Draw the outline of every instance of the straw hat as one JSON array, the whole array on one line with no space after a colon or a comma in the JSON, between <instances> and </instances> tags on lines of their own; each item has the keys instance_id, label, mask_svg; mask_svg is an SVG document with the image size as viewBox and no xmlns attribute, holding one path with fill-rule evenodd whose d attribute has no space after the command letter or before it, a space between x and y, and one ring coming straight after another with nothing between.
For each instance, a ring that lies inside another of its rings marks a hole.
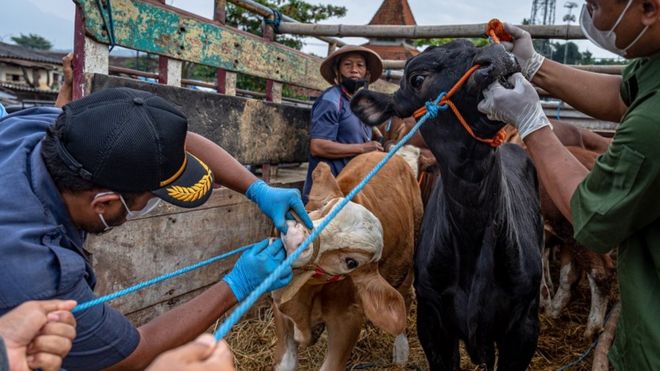
<instances>
[{"instance_id":1,"label":"straw hat","mask_svg":"<svg viewBox=\"0 0 660 371\"><path fill-rule=\"evenodd\" d=\"M370 77L369 83L373 83L381 76L383 69L383 64L379 55L375 52L362 46L348 45L336 50L325 59L321 65L320 72L323 78L329 83L334 85L336 76L338 62L342 56L352 53L357 53L362 55L365 59L367 66L367 70Z\"/></svg>"}]
</instances>

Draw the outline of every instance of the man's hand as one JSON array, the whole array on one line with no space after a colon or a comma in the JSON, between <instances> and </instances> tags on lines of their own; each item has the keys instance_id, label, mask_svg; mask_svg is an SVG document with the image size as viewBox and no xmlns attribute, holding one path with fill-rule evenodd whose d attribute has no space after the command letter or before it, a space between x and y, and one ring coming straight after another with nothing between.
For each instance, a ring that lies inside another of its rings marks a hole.
<instances>
[{"instance_id":1,"label":"man's hand","mask_svg":"<svg viewBox=\"0 0 660 371\"><path fill-rule=\"evenodd\" d=\"M526 31L520 28L504 22L505 31L509 33L514 39L513 43L511 42L502 42L502 44L506 50L514 54L521 68L523 76L529 81L532 81L533 77L543 64L545 57L535 51L532 41L531 35Z\"/></svg>"},{"instance_id":2,"label":"man's hand","mask_svg":"<svg viewBox=\"0 0 660 371\"><path fill-rule=\"evenodd\" d=\"M162 354L151 364L147 371L234 371L233 356L226 342L222 341L217 343L212 335L208 334L203 334L195 340L185 345Z\"/></svg>"},{"instance_id":3,"label":"man's hand","mask_svg":"<svg viewBox=\"0 0 660 371\"><path fill-rule=\"evenodd\" d=\"M508 89L502 86L499 82L495 82L483 91L484 99L478 105L478 110L487 115L489 119L511 124L517 128L522 139L533 132L543 127L551 125L548 119L544 113L537 93L534 88L519 72L509 77L508 81L515 87L512 89Z\"/></svg>"},{"instance_id":4,"label":"man's hand","mask_svg":"<svg viewBox=\"0 0 660 371\"><path fill-rule=\"evenodd\" d=\"M313 224L306 211L302 201L300 192L296 189L292 189L271 187L261 180L257 180L250 185L244 195L257 204L261 211L271 219L278 230L286 235L287 229L286 219L292 220L293 219L289 212L291 209L299 216L304 224L309 228L313 228Z\"/></svg>"},{"instance_id":5,"label":"man's hand","mask_svg":"<svg viewBox=\"0 0 660 371\"><path fill-rule=\"evenodd\" d=\"M63 84L60 88L56 101L55 106L58 107L62 107L72 101L73 81L73 53L70 53L63 57L62 61L63 65L63 73L64 79Z\"/></svg>"},{"instance_id":6,"label":"man's hand","mask_svg":"<svg viewBox=\"0 0 660 371\"><path fill-rule=\"evenodd\" d=\"M243 300L273 272L286 258L286 252L280 239L272 241L268 239L255 244L241 255L231 272L223 278L230 288L239 302ZM287 267L284 271L269 288L269 291L275 290L285 286L291 282L293 274L291 267Z\"/></svg>"},{"instance_id":7,"label":"man's hand","mask_svg":"<svg viewBox=\"0 0 660 371\"><path fill-rule=\"evenodd\" d=\"M3 339L8 353L10 369L14 371L20 371L40 368L45 371L59 370L63 359L70 350L76 334L74 317L70 311L75 307L76 301L48 300L50 301L30 301L22 304L0 318L0 335Z\"/></svg>"},{"instance_id":8,"label":"man's hand","mask_svg":"<svg viewBox=\"0 0 660 371\"><path fill-rule=\"evenodd\" d=\"M371 141L362 144L362 153L366 153L374 151L384 151L383 147L381 143L376 141Z\"/></svg>"}]
</instances>

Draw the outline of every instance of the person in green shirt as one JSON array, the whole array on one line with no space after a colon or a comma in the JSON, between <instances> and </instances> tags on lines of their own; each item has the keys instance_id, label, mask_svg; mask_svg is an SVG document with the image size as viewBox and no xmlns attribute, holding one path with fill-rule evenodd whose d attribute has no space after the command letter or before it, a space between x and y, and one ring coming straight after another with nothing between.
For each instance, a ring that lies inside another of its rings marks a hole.
<instances>
[{"instance_id":1,"label":"person in green shirt","mask_svg":"<svg viewBox=\"0 0 660 371\"><path fill-rule=\"evenodd\" d=\"M573 222L576 241L602 254L618 246L618 276L621 295L622 313L618 323L615 342L609 354L610 360L617 370L660 370L660 0L587 0L580 21L584 34L598 46L632 60L621 76L605 75L581 71L545 59L534 50L530 34L509 24L505 27L515 40L506 46L517 59L523 71L508 78L514 88L508 89L496 82L485 90L478 109L492 119L512 123L517 127L537 168L540 179L565 217ZM590 172L561 145L541 107L537 94L530 81L577 109L598 119L620 122L610 147L597 161Z\"/></svg>"}]
</instances>

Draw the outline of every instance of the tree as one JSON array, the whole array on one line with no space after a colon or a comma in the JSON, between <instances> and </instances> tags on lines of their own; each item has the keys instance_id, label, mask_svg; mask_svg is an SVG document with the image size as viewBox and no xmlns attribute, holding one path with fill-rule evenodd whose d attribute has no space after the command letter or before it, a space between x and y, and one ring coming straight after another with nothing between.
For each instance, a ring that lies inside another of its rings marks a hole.
<instances>
[{"instance_id":1,"label":"tree","mask_svg":"<svg viewBox=\"0 0 660 371\"><path fill-rule=\"evenodd\" d=\"M573 42L555 42L551 43L552 51L551 59L561 63L574 65L575 64L588 64L589 60L580 52L578 46Z\"/></svg>"},{"instance_id":2,"label":"tree","mask_svg":"<svg viewBox=\"0 0 660 371\"><path fill-rule=\"evenodd\" d=\"M299 21L305 23L315 23L333 17L343 17L346 13L346 8L342 6L326 5L321 4L317 5L308 3L303 0L254 0L259 3ZM233 4L227 2L226 25L255 34L261 34L261 26L263 18ZM184 76L188 78L212 81L215 77L215 69L200 65L184 65ZM265 79L242 74L237 75L237 88L257 92L265 92ZM275 35L275 41L298 50L302 49L302 36L280 35ZM284 86L283 96L295 97L296 95L290 87Z\"/></svg>"},{"instance_id":3,"label":"tree","mask_svg":"<svg viewBox=\"0 0 660 371\"><path fill-rule=\"evenodd\" d=\"M257 0L255 1L299 21L305 23L315 23L333 17L342 17L346 15L347 10L344 6L325 5L321 4L317 5L307 3L303 0ZM229 3L227 5L226 24L251 33L261 34L261 24L263 18L233 4ZM295 49L300 50L303 46L301 36L280 35L276 35L276 41Z\"/></svg>"},{"instance_id":4,"label":"tree","mask_svg":"<svg viewBox=\"0 0 660 371\"><path fill-rule=\"evenodd\" d=\"M451 42L455 40L455 38L436 38L432 39L417 39L414 45L418 47L431 46L440 46ZM472 42L475 46L480 47L484 46L488 44L488 39L484 38L471 38L467 40Z\"/></svg>"},{"instance_id":5,"label":"tree","mask_svg":"<svg viewBox=\"0 0 660 371\"><path fill-rule=\"evenodd\" d=\"M34 49L43 50L50 50L53 46L51 42L39 35L30 33L29 35L20 34L20 36L12 36L11 39L13 41L18 45Z\"/></svg>"}]
</instances>

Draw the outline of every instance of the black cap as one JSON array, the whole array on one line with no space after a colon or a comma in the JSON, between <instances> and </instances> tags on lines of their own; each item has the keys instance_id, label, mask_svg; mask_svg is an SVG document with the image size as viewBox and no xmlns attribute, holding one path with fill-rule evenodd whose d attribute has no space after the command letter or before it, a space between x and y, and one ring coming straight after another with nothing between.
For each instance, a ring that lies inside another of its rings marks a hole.
<instances>
[{"instance_id":1,"label":"black cap","mask_svg":"<svg viewBox=\"0 0 660 371\"><path fill-rule=\"evenodd\" d=\"M166 100L147 92L126 88L108 88L63 106L63 113L65 121L62 137L58 143L58 154L69 168L85 179L116 192L132 192L136 193L149 191L167 202L184 207L195 207L204 203L212 192L213 176L208 166L185 150L185 141L187 130L187 117Z\"/></svg>"}]
</instances>

